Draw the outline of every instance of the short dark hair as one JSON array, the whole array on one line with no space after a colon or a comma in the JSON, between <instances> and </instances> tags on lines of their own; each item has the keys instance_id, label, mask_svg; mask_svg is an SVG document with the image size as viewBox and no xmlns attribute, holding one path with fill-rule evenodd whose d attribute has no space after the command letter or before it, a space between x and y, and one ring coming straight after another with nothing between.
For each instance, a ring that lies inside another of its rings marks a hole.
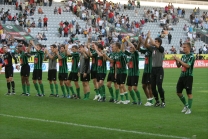
<instances>
[{"instance_id":1,"label":"short dark hair","mask_svg":"<svg viewBox=\"0 0 208 139\"><path fill-rule=\"evenodd\" d=\"M79 47L83 47L84 49L84 45L82 44L80 44Z\"/></svg>"},{"instance_id":2,"label":"short dark hair","mask_svg":"<svg viewBox=\"0 0 208 139\"><path fill-rule=\"evenodd\" d=\"M72 48L78 49L78 46L77 45L73 45Z\"/></svg>"},{"instance_id":3,"label":"short dark hair","mask_svg":"<svg viewBox=\"0 0 208 139\"><path fill-rule=\"evenodd\" d=\"M99 49L103 50L103 46L100 44L97 45Z\"/></svg>"},{"instance_id":4,"label":"short dark hair","mask_svg":"<svg viewBox=\"0 0 208 139\"><path fill-rule=\"evenodd\" d=\"M50 45L54 48L58 47L54 44Z\"/></svg>"},{"instance_id":5,"label":"short dark hair","mask_svg":"<svg viewBox=\"0 0 208 139\"><path fill-rule=\"evenodd\" d=\"M121 47L121 44L117 42L116 44L115 42L116 48L117 46L120 50Z\"/></svg>"},{"instance_id":6,"label":"short dark hair","mask_svg":"<svg viewBox=\"0 0 208 139\"><path fill-rule=\"evenodd\" d=\"M38 44L36 45L42 48L44 46L40 44Z\"/></svg>"},{"instance_id":7,"label":"short dark hair","mask_svg":"<svg viewBox=\"0 0 208 139\"><path fill-rule=\"evenodd\" d=\"M190 49L191 47L191 43L189 42L184 42L183 45L187 45Z\"/></svg>"},{"instance_id":8,"label":"short dark hair","mask_svg":"<svg viewBox=\"0 0 208 139\"><path fill-rule=\"evenodd\" d=\"M154 39L160 43L160 47L162 44L162 39L160 38L156 38Z\"/></svg>"},{"instance_id":9,"label":"short dark hair","mask_svg":"<svg viewBox=\"0 0 208 139\"><path fill-rule=\"evenodd\" d=\"M65 45L62 44L60 47L63 47L65 50Z\"/></svg>"}]
</instances>

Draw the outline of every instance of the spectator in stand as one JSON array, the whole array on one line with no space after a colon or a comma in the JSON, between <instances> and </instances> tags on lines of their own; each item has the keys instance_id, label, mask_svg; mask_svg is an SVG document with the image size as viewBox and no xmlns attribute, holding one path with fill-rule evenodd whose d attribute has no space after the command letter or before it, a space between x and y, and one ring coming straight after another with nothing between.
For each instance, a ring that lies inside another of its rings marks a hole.
<instances>
[{"instance_id":1,"label":"spectator in stand","mask_svg":"<svg viewBox=\"0 0 208 139\"><path fill-rule=\"evenodd\" d=\"M76 34L80 34L79 29L80 26L79 25L77 21L75 28L76 28Z\"/></svg>"},{"instance_id":2,"label":"spectator in stand","mask_svg":"<svg viewBox=\"0 0 208 139\"><path fill-rule=\"evenodd\" d=\"M207 54L207 48L205 44L203 47L203 54Z\"/></svg>"},{"instance_id":3,"label":"spectator in stand","mask_svg":"<svg viewBox=\"0 0 208 139\"><path fill-rule=\"evenodd\" d=\"M69 32L68 26L65 26L63 30L64 32L64 37L68 37L68 30Z\"/></svg>"},{"instance_id":4,"label":"spectator in stand","mask_svg":"<svg viewBox=\"0 0 208 139\"><path fill-rule=\"evenodd\" d=\"M37 36L36 37L37 40L42 40L42 34L38 32Z\"/></svg>"},{"instance_id":5,"label":"spectator in stand","mask_svg":"<svg viewBox=\"0 0 208 139\"><path fill-rule=\"evenodd\" d=\"M47 32L47 27L48 17L47 19L46 14L43 19L43 26Z\"/></svg>"},{"instance_id":6,"label":"spectator in stand","mask_svg":"<svg viewBox=\"0 0 208 139\"><path fill-rule=\"evenodd\" d=\"M172 36L170 33L170 31L168 35L168 40L169 44L171 44Z\"/></svg>"},{"instance_id":7,"label":"spectator in stand","mask_svg":"<svg viewBox=\"0 0 208 139\"><path fill-rule=\"evenodd\" d=\"M101 31L103 24L103 20L101 18L98 22L99 28Z\"/></svg>"},{"instance_id":8,"label":"spectator in stand","mask_svg":"<svg viewBox=\"0 0 208 139\"><path fill-rule=\"evenodd\" d=\"M35 21L33 21L31 25L31 27L35 28L36 26Z\"/></svg>"},{"instance_id":9,"label":"spectator in stand","mask_svg":"<svg viewBox=\"0 0 208 139\"><path fill-rule=\"evenodd\" d=\"M27 31L29 33L31 33L31 30L28 26Z\"/></svg>"},{"instance_id":10,"label":"spectator in stand","mask_svg":"<svg viewBox=\"0 0 208 139\"><path fill-rule=\"evenodd\" d=\"M195 17L193 13L190 15L190 19L191 25L194 21L194 19Z\"/></svg>"},{"instance_id":11,"label":"spectator in stand","mask_svg":"<svg viewBox=\"0 0 208 139\"><path fill-rule=\"evenodd\" d=\"M182 13L182 11L180 7L178 7L177 12L179 17L181 17Z\"/></svg>"},{"instance_id":12,"label":"spectator in stand","mask_svg":"<svg viewBox=\"0 0 208 139\"><path fill-rule=\"evenodd\" d=\"M195 25L195 27L197 27L198 29L199 20L197 16L196 16L194 21Z\"/></svg>"},{"instance_id":13,"label":"spectator in stand","mask_svg":"<svg viewBox=\"0 0 208 139\"><path fill-rule=\"evenodd\" d=\"M183 47L181 45L179 49L180 53L180 54L184 54Z\"/></svg>"},{"instance_id":14,"label":"spectator in stand","mask_svg":"<svg viewBox=\"0 0 208 139\"><path fill-rule=\"evenodd\" d=\"M42 21L41 17L39 17L38 22L38 27L41 28L42 28Z\"/></svg>"},{"instance_id":15,"label":"spectator in stand","mask_svg":"<svg viewBox=\"0 0 208 139\"><path fill-rule=\"evenodd\" d=\"M39 5L42 6L43 6L43 0L39 0Z\"/></svg>"},{"instance_id":16,"label":"spectator in stand","mask_svg":"<svg viewBox=\"0 0 208 139\"><path fill-rule=\"evenodd\" d=\"M62 12L62 8L60 6L58 9L58 14L61 14Z\"/></svg>"},{"instance_id":17,"label":"spectator in stand","mask_svg":"<svg viewBox=\"0 0 208 139\"><path fill-rule=\"evenodd\" d=\"M183 28L184 31L189 31L187 29L187 25L185 24Z\"/></svg>"},{"instance_id":18,"label":"spectator in stand","mask_svg":"<svg viewBox=\"0 0 208 139\"><path fill-rule=\"evenodd\" d=\"M182 18L184 18L185 14L185 10L183 8L182 13Z\"/></svg>"},{"instance_id":19,"label":"spectator in stand","mask_svg":"<svg viewBox=\"0 0 208 139\"><path fill-rule=\"evenodd\" d=\"M52 1L54 0L49 0L49 7L53 6L52 5Z\"/></svg>"},{"instance_id":20,"label":"spectator in stand","mask_svg":"<svg viewBox=\"0 0 208 139\"><path fill-rule=\"evenodd\" d=\"M196 49L194 45L191 49L192 53L195 54L196 53Z\"/></svg>"},{"instance_id":21,"label":"spectator in stand","mask_svg":"<svg viewBox=\"0 0 208 139\"><path fill-rule=\"evenodd\" d=\"M59 24L59 26L63 28L64 23L63 22L62 20Z\"/></svg>"},{"instance_id":22,"label":"spectator in stand","mask_svg":"<svg viewBox=\"0 0 208 139\"><path fill-rule=\"evenodd\" d=\"M114 22L114 15L113 11L110 11L109 15L108 13L109 22L112 23Z\"/></svg>"},{"instance_id":23,"label":"spectator in stand","mask_svg":"<svg viewBox=\"0 0 208 139\"><path fill-rule=\"evenodd\" d=\"M42 39L43 40L47 40L47 36L46 38L45 32L43 32Z\"/></svg>"},{"instance_id":24,"label":"spectator in stand","mask_svg":"<svg viewBox=\"0 0 208 139\"><path fill-rule=\"evenodd\" d=\"M65 26L68 26L69 24L70 23L66 20L64 23Z\"/></svg>"},{"instance_id":25,"label":"spectator in stand","mask_svg":"<svg viewBox=\"0 0 208 139\"><path fill-rule=\"evenodd\" d=\"M30 20L28 20L26 24L27 27L30 27L31 25Z\"/></svg>"},{"instance_id":26,"label":"spectator in stand","mask_svg":"<svg viewBox=\"0 0 208 139\"><path fill-rule=\"evenodd\" d=\"M170 50L171 55L172 54L176 54L176 50L174 46L172 46Z\"/></svg>"},{"instance_id":27,"label":"spectator in stand","mask_svg":"<svg viewBox=\"0 0 208 139\"><path fill-rule=\"evenodd\" d=\"M61 26L58 28L59 36L60 37L62 37L63 26Z\"/></svg>"},{"instance_id":28,"label":"spectator in stand","mask_svg":"<svg viewBox=\"0 0 208 139\"><path fill-rule=\"evenodd\" d=\"M55 6L54 13L54 14L58 14L58 11L56 7Z\"/></svg>"},{"instance_id":29,"label":"spectator in stand","mask_svg":"<svg viewBox=\"0 0 208 139\"><path fill-rule=\"evenodd\" d=\"M199 54L202 54L203 52L203 50L202 46L201 46L198 51L199 51Z\"/></svg>"},{"instance_id":30,"label":"spectator in stand","mask_svg":"<svg viewBox=\"0 0 208 139\"><path fill-rule=\"evenodd\" d=\"M39 7L38 10L38 14L43 14L43 11L41 7Z\"/></svg>"},{"instance_id":31,"label":"spectator in stand","mask_svg":"<svg viewBox=\"0 0 208 139\"><path fill-rule=\"evenodd\" d=\"M83 33L86 39L88 33L86 28L83 32Z\"/></svg>"},{"instance_id":32,"label":"spectator in stand","mask_svg":"<svg viewBox=\"0 0 208 139\"><path fill-rule=\"evenodd\" d=\"M180 46L181 48L183 43L182 40L181 38L179 42Z\"/></svg>"},{"instance_id":33,"label":"spectator in stand","mask_svg":"<svg viewBox=\"0 0 208 139\"><path fill-rule=\"evenodd\" d=\"M12 21L12 17L11 14L8 14L8 15L7 19L8 17L8 21Z\"/></svg>"},{"instance_id":34,"label":"spectator in stand","mask_svg":"<svg viewBox=\"0 0 208 139\"><path fill-rule=\"evenodd\" d=\"M137 8L140 8L140 0L137 0Z\"/></svg>"},{"instance_id":35,"label":"spectator in stand","mask_svg":"<svg viewBox=\"0 0 208 139\"><path fill-rule=\"evenodd\" d=\"M206 23L205 23L203 28L208 30L208 24L206 20Z\"/></svg>"},{"instance_id":36,"label":"spectator in stand","mask_svg":"<svg viewBox=\"0 0 208 139\"><path fill-rule=\"evenodd\" d=\"M68 7L65 6L63 10L63 12L69 12L69 7L67 6Z\"/></svg>"},{"instance_id":37,"label":"spectator in stand","mask_svg":"<svg viewBox=\"0 0 208 139\"><path fill-rule=\"evenodd\" d=\"M193 28L190 24L189 31L189 33L193 33Z\"/></svg>"},{"instance_id":38,"label":"spectator in stand","mask_svg":"<svg viewBox=\"0 0 208 139\"><path fill-rule=\"evenodd\" d=\"M6 35L4 31L3 32L1 35L1 43L2 43L6 42Z\"/></svg>"},{"instance_id":39,"label":"spectator in stand","mask_svg":"<svg viewBox=\"0 0 208 139\"><path fill-rule=\"evenodd\" d=\"M44 6L47 6L48 0L44 0Z\"/></svg>"}]
</instances>

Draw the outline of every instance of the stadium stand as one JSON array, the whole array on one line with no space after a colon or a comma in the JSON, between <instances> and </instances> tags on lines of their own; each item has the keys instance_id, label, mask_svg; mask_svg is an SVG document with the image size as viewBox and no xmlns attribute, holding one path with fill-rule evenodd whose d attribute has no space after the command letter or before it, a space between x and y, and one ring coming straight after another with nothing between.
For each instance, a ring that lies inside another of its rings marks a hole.
<instances>
[{"instance_id":1,"label":"stadium stand","mask_svg":"<svg viewBox=\"0 0 208 139\"><path fill-rule=\"evenodd\" d=\"M30 27L30 34L36 39L37 34L45 32L46 37L47 35L47 40L39 40L39 43L48 46L55 43L64 43L65 40L70 38L63 37L59 37L59 33L58 30L60 21L66 22L64 21L72 22L72 20L77 20L73 27L73 33L76 34L76 24L77 22L83 30L83 33L87 25L89 32L90 25L85 21L81 19L71 12L63 12L64 8L68 6L68 2L64 3L53 2L51 7L47 6L36 6L36 10L34 11L34 15L28 16L29 17L25 20L26 24L29 19L31 23L35 21L36 28ZM178 7L174 7L174 14L177 20L173 25L172 20L171 16L169 27L173 28L173 30L168 30L172 35L171 45L168 43L168 39L167 34L163 39L163 45L168 53L173 45L179 54L180 40L186 41L188 36L188 31L184 31L183 27L185 25L194 27L194 24L190 24L190 16L193 12L193 9L185 9L185 13L184 18L178 17L177 10ZM136 8L136 5L133 11L132 7L125 10L123 10L124 5L121 5L121 11L118 10L119 15L128 15L130 25L134 21L140 22L141 19L145 19L144 14L144 9L152 11L153 8L159 11L160 7L164 16L164 11L165 7L143 6L142 7L142 3L140 8ZM159 18L157 22L147 22L143 25L140 26L140 32L146 34L150 30L155 38L158 36L158 32L161 32L163 28L160 25L160 21ZM38 28L38 23L39 18L43 19L45 14L48 19L48 30L46 31L42 28ZM7 9L11 10L9 12L13 17L16 13L20 13L20 11L15 9L15 5L0 5L0 9L4 8L4 13ZM76 36L82 44L88 40L84 34L77 34ZM206 43L202 41L194 41L194 45L197 50ZM200 19L204 11L207 17L207 10L199 10L196 14ZM59 14L54 14L55 7L57 8L61 7L63 13ZM207 24L204 20L199 26L205 29L207 26ZM38 14L38 7L42 7L43 14ZM9 25L10 24L14 24L13 20L4 22ZM112 24L108 23L109 28L115 26ZM194 37L198 35L193 32L194 40L198 40ZM89 15L91 15L92 10L88 8ZM135 17L135 10L139 13ZM189 34L189 38L193 33ZM28 32L28 28L24 28L27 30Z\"/></svg>"}]
</instances>

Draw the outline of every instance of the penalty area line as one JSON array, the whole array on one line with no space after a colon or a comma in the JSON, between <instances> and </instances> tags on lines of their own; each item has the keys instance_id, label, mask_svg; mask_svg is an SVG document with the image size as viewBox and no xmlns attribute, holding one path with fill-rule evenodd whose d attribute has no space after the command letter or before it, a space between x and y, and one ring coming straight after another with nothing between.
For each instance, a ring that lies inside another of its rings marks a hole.
<instances>
[{"instance_id":1,"label":"penalty area line","mask_svg":"<svg viewBox=\"0 0 208 139\"><path fill-rule=\"evenodd\" d=\"M13 118L27 120L43 122L48 123L60 124L64 125L68 125L80 127L90 128L103 130L112 131L122 132L129 133L144 135L153 136L169 138L180 139L190 139L190 138L178 136L171 135L159 134L144 132L129 130L120 129L116 128L112 128L97 126L88 125L80 124L75 123L65 122L50 120L34 118L20 116L16 116L4 114L0 114L0 116Z\"/></svg>"}]
</instances>

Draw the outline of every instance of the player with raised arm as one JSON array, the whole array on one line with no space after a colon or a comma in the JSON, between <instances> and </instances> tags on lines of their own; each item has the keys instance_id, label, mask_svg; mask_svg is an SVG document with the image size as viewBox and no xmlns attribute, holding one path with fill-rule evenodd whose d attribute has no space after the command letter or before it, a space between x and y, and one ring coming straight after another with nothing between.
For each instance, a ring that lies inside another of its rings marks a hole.
<instances>
[{"instance_id":1,"label":"player with raised arm","mask_svg":"<svg viewBox=\"0 0 208 139\"><path fill-rule=\"evenodd\" d=\"M17 64L17 60L15 56L9 52L7 46L3 46L2 48L3 52L3 58L4 62L3 65L0 65L0 70L3 67L5 67L5 77L6 79L8 92L5 94L8 95L15 94L15 82L13 80L13 72L14 68L13 67L12 59L14 59L15 63L16 64ZM17 65L16 66L16 67L19 71L19 66ZM11 90L11 85L12 87L12 93Z\"/></svg>"},{"instance_id":2,"label":"player with raised arm","mask_svg":"<svg viewBox=\"0 0 208 139\"><path fill-rule=\"evenodd\" d=\"M45 96L44 91L44 87L42 83L42 65L44 57L44 52L42 50L42 45L40 44L35 45L33 41L31 39L30 43L36 50L36 52L32 52L30 53L35 55L34 58L34 64L33 77L32 77L35 88L38 94L36 95L40 97L42 96ZM40 90L39 89L38 84L39 82ZM41 89L41 94L40 92ZM37 82L38 80L38 83Z\"/></svg>"},{"instance_id":3,"label":"player with raised arm","mask_svg":"<svg viewBox=\"0 0 208 139\"><path fill-rule=\"evenodd\" d=\"M98 87L97 87L99 90L99 94L100 92L101 98L97 101L104 102L105 102L105 89L104 82L106 75L107 70L106 63L106 59L103 54L103 46L100 44L96 45L94 44L95 51L96 51L98 55L97 56L97 78L96 76L97 80L97 83Z\"/></svg>"},{"instance_id":4,"label":"player with raised arm","mask_svg":"<svg viewBox=\"0 0 208 139\"><path fill-rule=\"evenodd\" d=\"M22 45L18 45L18 50L17 50L20 55L20 62L21 68L20 72L22 85L23 92L22 95L30 96L30 85L29 81L30 71L30 66L28 60L28 58L32 55L28 54L30 53L31 45L30 43L26 51L24 51Z\"/></svg>"},{"instance_id":5,"label":"player with raised arm","mask_svg":"<svg viewBox=\"0 0 208 139\"><path fill-rule=\"evenodd\" d=\"M160 46L162 45L162 41L161 38L155 38L155 40L154 41L151 37L150 30L147 35L147 37L145 43L145 47L147 47L152 53L152 71L151 76L152 80L151 84L152 90L156 103L154 105L155 107L159 107L164 108L165 106L165 93L162 86L163 82L164 74L163 64L164 54L164 47ZM158 95L158 91L160 96L161 102L162 103L160 103ZM148 41L148 40L150 40L149 44ZM157 85L157 90L156 88Z\"/></svg>"},{"instance_id":6,"label":"player with raised arm","mask_svg":"<svg viewBox=\"0 0 208 139\"><path fill-rule=\"evenodd\" d=\"M72 57L72 64L71 71L68 77L68 80L67 85L71 91L72 92L72 96L71 98L79 99L81 98L80 95L80 87L78 83L79 79L78 74L78 69L79 71L78 67L79 59L80 59L78 51L78 46L74 45L71 49L72 53L71 54L68 50L68 46L66 47L67 53L68 56ZM75 85L76 89L77 95L75 93L71 84L71 81L73 81Z\"/></svg>"},{"instance_id":7,"label":"player with raised arm","mask_svg":"<svg viewBox=\"0 0 208 139\"><path fill-rule=\"evenodd\" d=\"M93 100L99 100L101 97L99 93L99 89L96 87L98 87L97 82L96 75L97 77L97 57L98 55L94 48L94 45L91 45L91 47L89 43L88 46L89 52L88 50L89 54L89 55L92 59L91 70L91 79L93 80L93 84L95 89L96 94Z\"/></svg>"},{"instance_id":8,"label":"player with raised arm","mask_svg":"<svg viewBox=\"0 0 208 139\"><path fill-rule=\"evenodd\" d=\"M128 66L128 72L127 83L128 89L133 100L132 104L136 104L140 105L142 104L141 100L140 93L138 90L139 73L139 52L137 50L137 44L133 44L128 40L130 39L125 38L124 39L128 44L129 47L130 45L129 52L122 47L122 51L129 57ZM136 100L135 95L135 93L138 99L138 103Z\"/></svg>"},{"instance_id":9,"label":"player with raised arm","mask_svg":"<svg viewBox=\"0 0 208 139\"><path fill-rule=\"evenodd\" d=\"M191 49L191 44L189 43L183 43L183 50L185 54L183 55L182 55L181 59L175 56L174 57L175 61L176 59L176 64L179 69L181 66L181 73L177 83L176 90L177 88L177 94L180 99L184 105L184 107L182 111L180 112L185 112L185 114L191 114L191 110L193 98L192 94L193 76L193 71L195 59L194 55L190 53ZM188 103L187 103L185 98L182 93L183 89L186 89L186 91L188 98Z\"/></svg>"},{"instance_id":10,"label":"player with raised arm","mask_svg":"<svg viewBox=\"0 0 208 139\"><path fill-rule=\"evenodd\" d=\"M126 69L127 60L125 54L121 51L121 47L120 43L116 43L112 45L112 49L115 53L116 51L115 58L115 75L116 81L119 87L120 94L121 100L116 104L126 104L129 102L124 101L124 93L127 96L128 95L126 91L125 85L127 74L127 67Z\"/></svg>"},{"instance_id":11,"label":"player with raised arm","mask_svg":"<svg viewBox=\"0 0 208 139\"><path fill-rule=\"evenodd\" d=\"M58 58L56 54L55 53L57 48L58 47L54 44L50 46L50 50L51 48L50 52L46 49L45 48L45 53L44 60L49 60L48 71L48 79L50 86L51 93L50 96L52 96L59 97L58 92L58 85L56 81L57 79L57 58ZM54 94L54 87L55 85L56 94Z\"/></svg>"},{"instance_id":12,"label":"player with raised arm","mask_svg":"<svg viewBox=\"0 0 208 139\"><path fill-rule=\"evenodd\" d=\"M81 53L80 58L80 62L79 71L78 75L80 76L80 80L82 81L84 96L84 100L88 100L89 99L90 91L89 80L90 82L90 59L89 55L86 54L89 52L86 52L84 45L80 45L79 48L79 52Z\"/></svg>"},{"instance_id":13,"label":"player with raised arm","mask_svg":"<svg viewBox=\"0 0 208 139\"><path fill-rule=\"evenodd\" d=\"M119 92L119 88L116 82L115 73L115 57L114 59L115 55L115 52L114 51L110 52L106 55L105 53L104 55L107 61L108 59L110 62L110 70L108 74L107 81L107 86L109 90L111 96L111 100L110 98L109 102L113 102L117 103L118 101ZM115 91L116 96L114 97L113 89L111 85L113 81L114 85Z\"/></svg>"},{"instance_id":14,"label":"player with raised arm","mask_svg":"<svg viewBox=\"0 0 208 139\"><path fill-rule=\"evenodd\" d=\"M63 95L64 99L66 96L67 98L65 90L65 86L67 85L68 69L67 64L67 56L66 52L67 52L64 45L61 45L60 49L60 53L57 48L56 50L55 48L55 54L57 55L59 64L59 71L58 76L60 83L61 88Z\"/></svg>"},{"instance_id":15,"label":"player with raised arm","mask_svg":"<svg viewBox=\"0 0 208 139\"><path fill-rule=\"evenodd\" d=\"M152 106L153 104L153 96L151 86L151 79L152 63L152 50L151 52L148 48L144 47L139 47L139 51L144 54L145 54L144 69L142 79L142 87L144 91L147 98L147 102L143 105L146 106ZM144 40L143 42L141 35L139 38L139 45L144 44ZM148 41L147 38L146 41Z\"/></svg>"}]
</instances>

